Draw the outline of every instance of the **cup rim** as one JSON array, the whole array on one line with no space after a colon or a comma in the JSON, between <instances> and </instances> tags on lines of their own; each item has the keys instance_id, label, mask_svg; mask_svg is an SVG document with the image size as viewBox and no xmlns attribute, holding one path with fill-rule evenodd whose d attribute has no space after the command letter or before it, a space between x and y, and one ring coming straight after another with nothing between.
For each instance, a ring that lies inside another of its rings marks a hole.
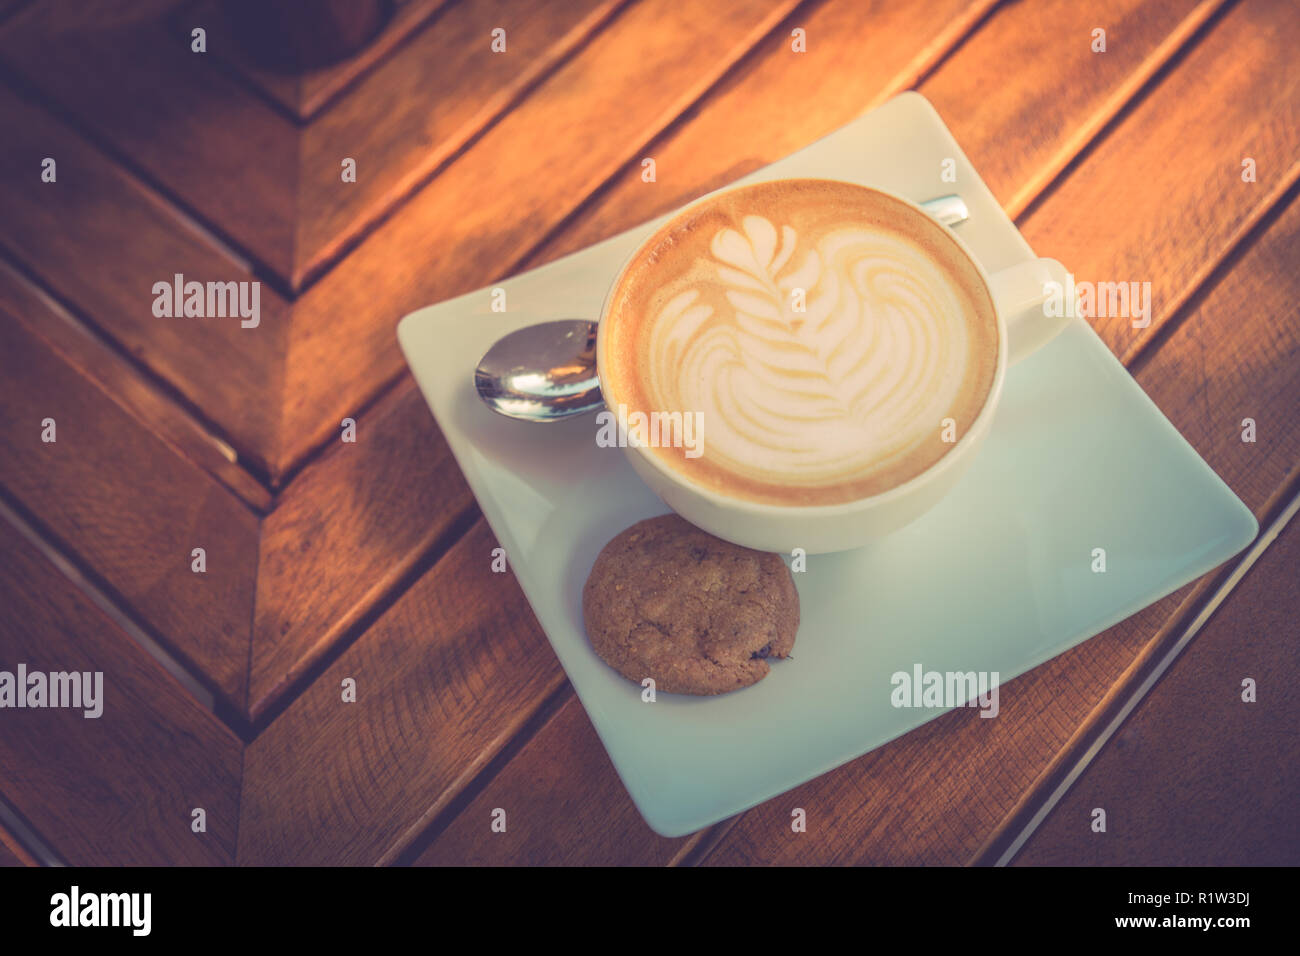
<instances>
[{"instance_id":1,"label":"cup rim","mask_svg":"<svg viewBox=\"0 0 1300 956\"><path fill-rule=\"evenodd\" d=\"M665 229L700 206L727 194L769 182L796 181L831 183L871 192L910 211L935 227L974 268L981 281L982 290L995 317L998 334L998 354L994 377L983 405L969 428L938 461L914 477L876 494L830 504L778 504L756 501L715 491L663 462L652 448L627 443L625 447L674 484L722 508L748 515L823 518L855 513L888 504L941 477L959 463L989 429L1001 395L1008 362L1007 328L1005 318L999 311L992 293L990 273L956 232L936 220L917 203L880 188L851 181L821 177L795 177L778 176L730 184L706 194L671 213L627 255L608 288L601 306L596 343L597 374L608 412L620 403L607 391L603 370L608 339L605 333L610 304L630 265L647 245Z\"/></svg>"}]
</instances>

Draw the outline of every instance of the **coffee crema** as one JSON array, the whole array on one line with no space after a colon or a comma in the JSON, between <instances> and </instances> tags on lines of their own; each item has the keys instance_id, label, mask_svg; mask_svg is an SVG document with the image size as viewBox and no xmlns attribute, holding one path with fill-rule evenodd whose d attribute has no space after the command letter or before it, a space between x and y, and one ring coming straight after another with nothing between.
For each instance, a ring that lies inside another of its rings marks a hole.
<instances>
[{"instance_id":1,"label":"coffee crema","mask_svg":"<svg viewBox=\"0 0 1300 956\"><path fill-rule=\"evenodd\" d=\"M644 412L695 414L702 425L702 455L688 459L681 448L657 447L651 453L692 480L727 496L780 505L834 505L881 493L925 472L949 451L983 409L994 381L999 347L996 314L980 275L942 226L885 194L852 184L826 180L783 180L731 190L683 212L647 241L626 268L610 297L604 318L603 389L607 400Z\"/></svg>"}]
</instances>

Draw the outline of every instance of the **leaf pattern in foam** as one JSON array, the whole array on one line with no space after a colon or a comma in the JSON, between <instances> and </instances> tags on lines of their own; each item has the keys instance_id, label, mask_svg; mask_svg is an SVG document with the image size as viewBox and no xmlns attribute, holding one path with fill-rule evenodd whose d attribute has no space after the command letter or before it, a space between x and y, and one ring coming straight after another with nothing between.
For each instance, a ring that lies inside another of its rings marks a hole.
<instances>
[{"instance_id":1,"label":"leaf pattern in foam","mask_svg":"<svg viewBox=\"0 0 1300 956\"><path fill-rule=\"evenodd\" d=\"M778 230L767 218L751 214L710 238L713 275L704 280L694 271L672 287L652 326L649 353L655 360L646 373L650 393L661 410L693 410L705 416L708 458L735 472L811 484L859 473L908 451L931 434L955 398L964 373L968 340L961 304L941 268L905 240L850 223L809 238L788 225ZM805 311L794 312L789 296L794 288L806 290Z\"/></svg>"},{"instance_id":2,"label":"leaf pattern in foam","mask_svg":"<svg viewBox=\"0 0 1300 956\"><path fill-rule=\"evenodd\" d=\"M794 227L783 225L780 234L767 218L750 214L741 220L743 232L730 228L720 230L711 242L711 252L718 261L718 277L731 287L724 294L735 311L736 346L760 386L750 398L764 405L781 406L789 397L797 398L816 417L841 417L848 411L836 383L834 356L841 344L827 339L843 290L836 275L824 275L820 254L810 249L795 269L782 276L799 243ZM796 313L790 307L791 293L796 287L806 290L805 312ZM841 331L852 336L856 326L850 320Z\"/></svg>"}]
</instances>

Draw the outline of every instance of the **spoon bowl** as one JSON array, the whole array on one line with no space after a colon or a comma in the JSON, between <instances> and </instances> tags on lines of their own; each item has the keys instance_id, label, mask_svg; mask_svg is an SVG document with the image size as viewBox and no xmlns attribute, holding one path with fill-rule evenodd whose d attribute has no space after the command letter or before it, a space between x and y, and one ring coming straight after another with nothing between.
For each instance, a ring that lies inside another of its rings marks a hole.
<instances>
[{"instance_id":1,"label":"spoon bowl","mask_svg":"<svg viewBox=\"0 0 1300 956\"><path fill-rule=\"evenodd\" d=\"M475 371L475 388L481 399L494 411L507 417L536 422L554 421L597 410L603 406L597 373L595 352L597 323L582 319L549 321L520 328L502 337L486 352Z\"/></svg>"}]
</instances>

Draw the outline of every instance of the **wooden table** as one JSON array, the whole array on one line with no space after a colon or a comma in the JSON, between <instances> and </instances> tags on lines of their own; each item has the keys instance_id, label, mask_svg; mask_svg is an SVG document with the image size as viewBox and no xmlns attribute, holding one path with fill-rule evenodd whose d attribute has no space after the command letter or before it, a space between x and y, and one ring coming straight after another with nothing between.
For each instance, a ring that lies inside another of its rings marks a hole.
<instances>
[{"instance_id":1,"label":"wooden table","mask_svg":"<svg viewBox=\"0 0 1300 956\"><path fill-rule=\"evenodd\" d=\"M293 78L246 63L214 3L148 3L129 21L58 0L3 0L0 17L0 668L103 670L107 705L98 721L67 710L0 710L0 863L444 864L1201 863L1299 863L1298 524L1287 524L1300 492L1300 17L1290 0L925 1L671 0L407 0L371 46L345 63ZM712 828L678 840L656 837L638 816L513 579L489 570L494 541L396 348L398 317L611 236L810 143L906 88L928 96L1032 246L1090 281L1151 281L1152 324L1097 318L1095 329L1192 445L1259 517L1258 547L1009 685L998 721L959 709L860 759ZM151 287L180 273L189 279L261 283L258 328L230 318L157 318ZM1107 809L1108 833L1091 832L1093 807ZM807 809L807 833L789 828L794 806ZM493 809L507 809L507 833L492 832ZM1243 678L1257 682L1257 703L1241 701ZM656 182L641 180L643 158L656 160ZM495 27L506 29L506 52L491 51Z\"/></svg>"}]
</instances>

